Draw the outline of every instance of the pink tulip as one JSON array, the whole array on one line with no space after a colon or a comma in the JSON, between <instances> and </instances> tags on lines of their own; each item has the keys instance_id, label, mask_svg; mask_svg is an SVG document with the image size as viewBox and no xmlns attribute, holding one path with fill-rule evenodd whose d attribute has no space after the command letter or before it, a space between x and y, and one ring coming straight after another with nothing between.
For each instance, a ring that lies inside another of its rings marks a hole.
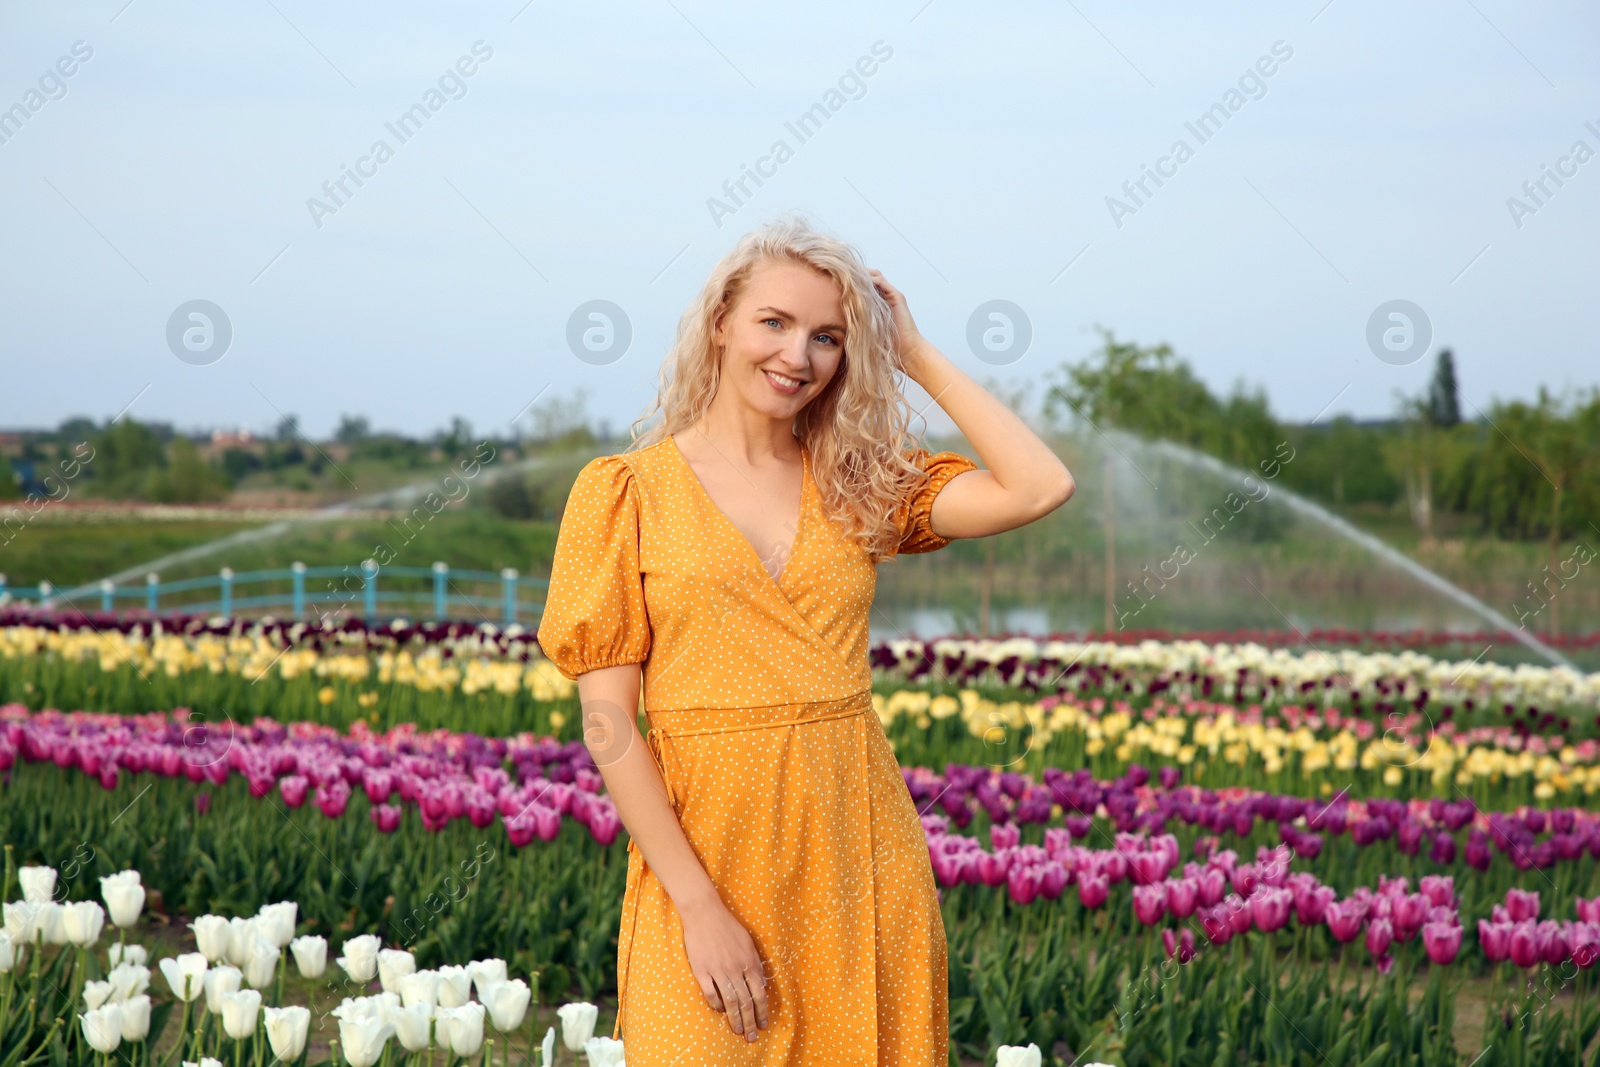
<instances>
[{"instance_id":1,"label":"pink tulip","mask_svg":"<svg viewBox=\"0 0 1600 1067\"><path fill-rule=\"evenodd\" d=\"M991 847L997 851L1004 848L1016 847L1020 842L1020 828L1014 824L992 824L989 829Z\"/></svg>"},{"instance_id":2,"label":"pink tulip","mask_svg":"<svg viewBox=\"0 0 1600 1067\"><path fill-rule=\"evenodd\" d=\"M1254 921L1254 913L1249 901L1243 899L1235 894L1228 894L1218 907L1227 912L1235 933L1240 934L1246 933L1252 928Z\"/></svg>"},{"instance_id":3,"label":"pink tulip","mask_svg":"<svg viewBox=\"0 0 1600 1067\"><path fill-rule=\"evenodd\" d=\"M1065 865L1056 861L1050 861L1041 865L1040 886L1040 893L1046 900L1053 900L1059 897L1068 883L1070 874Z\"/></svg>"},{"instance_id":4,"label":"pink tulip","mask_svg":"<svg viewBox=\"0 0 1600 1067\"><path fill-rule=\"evenodd\" d=\"M1375 961L1387 955L1393 938L1392 925L1387 919L1377 919L1368 924L1365 942L1368 951Z\"/></svg>"},{"instance_id":5,"label":"pink tulip","mask_svg":"<svg viewBox=\"0 0 1600 1067\"><path fill-rule=\"evenodd\" d=\"M1167 879L1164 884L1167 910L1178 919L1187 919L1193 914L1198 902L1199 885L1195 878Z\"/></svg>"},{"instance_id":6,"label":"pink tulip","mask_svg":"<svg viewBox=\"0 0 1600 1067\"><path fill-rule=\"evenodd\" d=\"M1176 958L1178 963L1184 964L1190 961L1196 955L1195 938L1192 928L1186 926L1177 937L1171 928L1162 929L1162 940L1168 959Z\"/></svg>"},{"instance_id":7,"label":"pink tulip","mask_svg":"<svg viewBox=\"0 0 1600 1067\"><path fill-rule=\"evenodd\" d=\"M1421 891L1428 899L1431 904L1439 906L1453 907L1456 903L1452 876L1428 875L1421 878Z\"/></svg>"},{"instance_id":8,"label":"pink tulip","mask_svg":"<svg viewBox=\"0 0 1600 1067\"><path fill-rule=\"evenodd\" d=\"M327 818L339 818L345 811L350 795L350 786L341 780L317 788L315 795L315 802Z\"/></svg>"},{"instance_id":9,"label":"pink tulip","mask_svg":"<svg viewBox=\"0 0 1600 1067\"><path fill-rule=\"evenodd\" d=\"M1448 965L1455 960L1459 952L1463 930L1455 924L1427 923L1422 927L1422 936L1426 952L1432 962L1438 965Z\"/></svg>"},{"instance_id":10,"label":"pink tulip","mask_svg":"<svg viewBox=\"0 0 1600 1067\"><path fill-rule=\"evenodd\" d=\"M1495 922L1479 919L1479 939L1488 960L1495 963L1502 962L1510 958L1510 945L1514 924L1507 922Z\"/></svg>"},{"instance_id":11,"label":"pink tulip","mask_svg":"<svg viewBox=\"0 0 1600 1067\"><path fill-rule=\"evenodd\" d=\"M370 808L369 817L382 833L392 833L399 827L402 817L402 809L393 805L381 804Z\"/></svg>"},{"instance_id":12,"label":"pink tulip","mask_svg":"<svg viewBox=\"0 0 1600 1067\"><path fill-rule=\"evenodd\" d=\"M1256 928L1265 933L1273 933L1287 924L1293 894L1288 889L1263 885L1249 900L1251 914Z\"/></svg>"},{"instance_id":13,"label":"pink tulip","mask_svg":"<svg viewBox=\"0 0 1600 1067\"><path fill-rule=\"evenodd\" d=\"M1080 904L1086 908L1098 908L1105 904L1109 894L1109 880L1105 875L1084 873L1078 877L1078 893Z\"/></svg>"},{"instance_id":14,"label":"pink tulip","mask_svg":"<svg viewBox=\"0 0 1600 1067\"><path fill-rule=\"evenodd\" d=\"M394 775L388 771L375 769L369 769L362 775L362 786L371 803L379 805L386 803L395 787Z\"/></svg>"},{"instance_id":15,"label":"pink tulip","mask_svg":"<svg viewBox=\"0 0 1600 1067\"><path fill-rule=\"evenodd\" d=\"M608 847L614 842L622 827L621 821L613 805L609 803L596 804L591 812L588 825L592 836L600 845ZM492 808L489 808L490 818L492 818Z\"/></svg>"},{"instance_id":16,"label":"pink tulip","mask_svg":"<svg viewBox=\"0 0 1600 1067\"><path fill-rule=\"evenodd\" d=\"M1542 958L1547 964L1556 965L1561 963L1570 957L1570 944L1565 930L1562 924L1554 920L1545 920L1538 924L1540 937L1542 944Z\"/></svg>"},{"instance_id":17,"label":"pink tulip","mask_svg":"<svg viewBox=\"0 0 1600 1067\"><path fill-rule=\"evenodd\" d=\"M1030 865L1014 864L1007 875L1007 886L1009 895L1015 903L1023 905L1030 904L1038 895L1040 883L1040 876L1036 868Z\"/></svg>"},{"instance_id":18,"label":"pink tulip","mask_svg":"<svg viewBox=\"0 0 1600 1067\"><path fill-rule=\"evenodd\" d=\"M1159 922L1165 914L1166 906L1166 896L1164 888L1159 885L1136 885L1133 890L1133 906L1135 915L1139 922L1145 925L1153 925Z\"/></svg>"},{"instance_id":19,"label":"pink tulip","mask_svg":"<svg viewBox=\"0 0 1600 1067\"><path fill-rule=\"evenodd\" d=\"M304 777L295 775L278 780L279 790L285 804L291 808L298 808L304 804L309 786L309 781Z\"/></svg>"},{"instance_id":20,"label":"pink tulip","mask_svg":"<svg viewBox=\"0 0 1600 1067\"><path fill-rule=\"evenodd\" d=\"M1587 969L1593 966L1600 956L1600 929L1592 922L1578 922L1570 925L1568 932L1572 959L1580 969Z\"/></svg>"},{"instance_id":21,"label":"pink tulip","mask_svg":"<svg viewBox=\"0 0 1600 1067\"><path fill-rule=\"evenodd\" d=\"M559 834L561 827L561 815L559 811L541 803L534 803L531 808L535 822L537 836L545 843L553 841Z\"/></svg>"},{"instance_id":22,"label":"pink tulip","mask_svg":"<svg viewBox=\"0 0 1600 1067\"><path fill-rule=\"evenodd\" d=\"M1255 864L1241 864L1231 872L1231 882L1234 889L1242 898L1248 898L1253 894L1259 882L1258 873Z\"/></svg>"},{"instance_id":23,"label":"pink tulip","mask_svg":"<svg viewBox=\"0 0 1600 1067\"><path fill-rule=\"evenodd\" d=\"M1589 923L1600 924L1600 895L1590 900L1586 900L1580 897L1575 900L1576 910L1579 920Z\"/></svg>"},{"instance_id":24,"label":"pink tulip","mask_svg":"<svg viewBox=\"0 0 1600 1067\"><path fill-rule=\"evenodd\" d=\"M1330 886L1318 885L1296 889L1294 899L1297 922L1305 926L1314 926L1322 923L1325 919L1329 907L1335 899L1336 893Z\"/></svg>"},{"instance_id":25,"label":"pink tulip","mask_svg":"<svg viewBox=\"0 0 1600 1067\"><path fill-rule=\"evenodd\" d=\"M1227 883L1226 871L1216 867L1209 867L1196 877L1198 888L1198 901L1201 906L1214 907L1222 900L1226 893Z\"/></svg>"},{"instance_id":26,"label":"pink tulip","mask_svg":"<svg viewBox=\"0 0 1600 1067\"><path fill-rule=\"evenodd\" d=\"M1209 941L1216 945L1226 944L1235 935L1232 923L1225 907L1220 905L1213 907L1201 908L1197 912L1203 930Z\"/></svg>"},{"instance_id":27,"label":"pink tulip","mask_svg":"<svg viewBox=\"0 0 1600 1067\"><path fill-rule=\"evenodd\" d=\"M1002 853L983 853L979 855L977 866L982 883L987 886L993 888L1005 883L1007 879L1009 866L1007 855Z\"/></svg>"},{"instance_id":28,"label":"pink tulip","mask_svg":"<svg viewBox=\"0 0 1600 1067\"><path fill-rule=\"evenodd\" d=\"M1511 920L1515 922L1537 919L1540 911L1540 893L1536 891L1526 891L1512 887L1507 891L1505 904Z\"/></svg>"},{"instance_id":29,"label":"pink tulip","mask_svg":"<svg viewBox=\"0 0 1600 1067\"><path fill-rule=\"evenodd\" d=\"M1358 902L1346 900L1330 903L1326 910L1325 920L1333 937L1341 943L1347 943L1353 940L1360 934L1365 914L1365 908Z\"/></svg>"},{"instance_id":30,"label":"pink tulip","mask_svg":"<svg viewBox=\"0 0 1600 1067\"><path fill-rule=\"evenodd\" d=\"M512 846L519 849L528 845L535 836L535 824L532 812L526 809L518 813L503 817L503 821Z\"/></svg>"},{"instance_id":31,"label":"pink tulip","mask_svg":"<svg viewBox=\"0 0 1600 1067\"><path fill-rule=\"evenodd\" d=\"M1395 938L1402 942L1408 942L1414 938L1426 921L1427 898L1420 893L1391 897L1391 909Z\"/></svg>"},{"instance_id":32,"label":"pink tulip","mask_svg":"<svg viewBox=\"0 0 1600 1067\"><path fill-rule=\"evenodd\" d=\"M1519 921L1513 925L1510 937L1510 958L1514 965L1521 968L1531 968L1540 963L1543 957L1543 946L1537 925L1532 919Z\"/></svg>"}]
</instances>

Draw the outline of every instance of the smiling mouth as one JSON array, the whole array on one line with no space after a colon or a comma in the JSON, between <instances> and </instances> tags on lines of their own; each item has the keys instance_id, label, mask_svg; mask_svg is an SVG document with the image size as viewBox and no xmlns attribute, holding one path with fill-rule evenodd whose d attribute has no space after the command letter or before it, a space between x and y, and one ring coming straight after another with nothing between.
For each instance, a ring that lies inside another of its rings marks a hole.
<instances>
[{"instance_id":1,"label":"smiling mouth","mask_svg":"<svg viewBox=\"0 0 1600 1067\"><path fill-rule=\"evenodd\" d=\"M805 380L790 378L769 370L763 371L775 385L784 390L796 390L805 384Z\"/></svg>"}]
</instances>

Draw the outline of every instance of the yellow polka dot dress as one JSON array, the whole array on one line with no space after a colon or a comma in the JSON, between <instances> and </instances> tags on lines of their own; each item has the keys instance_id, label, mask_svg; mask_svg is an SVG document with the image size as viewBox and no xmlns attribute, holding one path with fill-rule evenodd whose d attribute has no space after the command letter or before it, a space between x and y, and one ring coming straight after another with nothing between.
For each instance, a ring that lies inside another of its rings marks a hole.
<instances>
[{"instance_id":1,"label":"yellow polka dot dress","mask_svg":"<svg viewBox=\"0 0 1600 1067\"><path fill-rule=\"evenodd\" d=\"M788 558L775 581L750 543L710 499L671 437L641 451L595 459L580 472L563 513L538 640L545 653L567 677L618 664L642 663L647 735L684 833L731 912L751 934L766 968L770 1026L750 1043L707 1006L689 966L675 907L631 840L618 944L618 1018L612 1035L624 1041L630 1067L913 1065L943 1067L949 1062L946 939L924 832L870 699L869 620L877 576L870 556L825 514L804 447L801 520ZM949 479L977 466L963 455L918 449L912 459L931 476L898 510L902 552L927 552L949 544L928 525L932 501Z\"/></svg>"}]
</instances>

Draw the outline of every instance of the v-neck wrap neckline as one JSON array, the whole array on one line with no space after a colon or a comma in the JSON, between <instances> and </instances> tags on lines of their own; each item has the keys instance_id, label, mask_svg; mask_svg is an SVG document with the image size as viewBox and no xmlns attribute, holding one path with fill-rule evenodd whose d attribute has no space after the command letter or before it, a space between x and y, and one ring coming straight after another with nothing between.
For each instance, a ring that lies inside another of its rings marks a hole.
<instances>
[{"instance_id":1,"label":"v-neck wrap neckline","mask_svg":"<svg viewBox=\"0 0 1600 1067\"><path fill-rule=\"evenodd\" d=\"M778 575L774 575L768 569L764 558L756 547L709 494L673 435L667 435L671 448L698 497L704 501L721 521L726 533L742 544L750 556L754 557L759 567L778 588L783 589L785 579L792 570L790 564L799 551L807 526L807 516L814 488L811 473L810 454L804 443L798 440L802 461L802 481L797 523Z\"/></svg>"}]
</instances>

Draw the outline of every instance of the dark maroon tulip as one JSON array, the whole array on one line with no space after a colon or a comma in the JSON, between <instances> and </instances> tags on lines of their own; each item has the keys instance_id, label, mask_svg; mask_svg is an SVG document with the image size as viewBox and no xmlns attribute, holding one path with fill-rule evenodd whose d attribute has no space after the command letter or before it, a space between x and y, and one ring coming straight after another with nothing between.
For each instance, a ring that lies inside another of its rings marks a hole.
<instances>
[{"instance_id":1,"label":"dark maroon tulip","mask_svg":"<svg viewBox=\"0 0 1600 1067\"><path fill-rule=\"evenodd\" d=\"M208 812L211 801L211 796L209 792L202 791L197 793L194 799L194 806L198 814L204 815Z\"/></svg>"}]
</instances>

